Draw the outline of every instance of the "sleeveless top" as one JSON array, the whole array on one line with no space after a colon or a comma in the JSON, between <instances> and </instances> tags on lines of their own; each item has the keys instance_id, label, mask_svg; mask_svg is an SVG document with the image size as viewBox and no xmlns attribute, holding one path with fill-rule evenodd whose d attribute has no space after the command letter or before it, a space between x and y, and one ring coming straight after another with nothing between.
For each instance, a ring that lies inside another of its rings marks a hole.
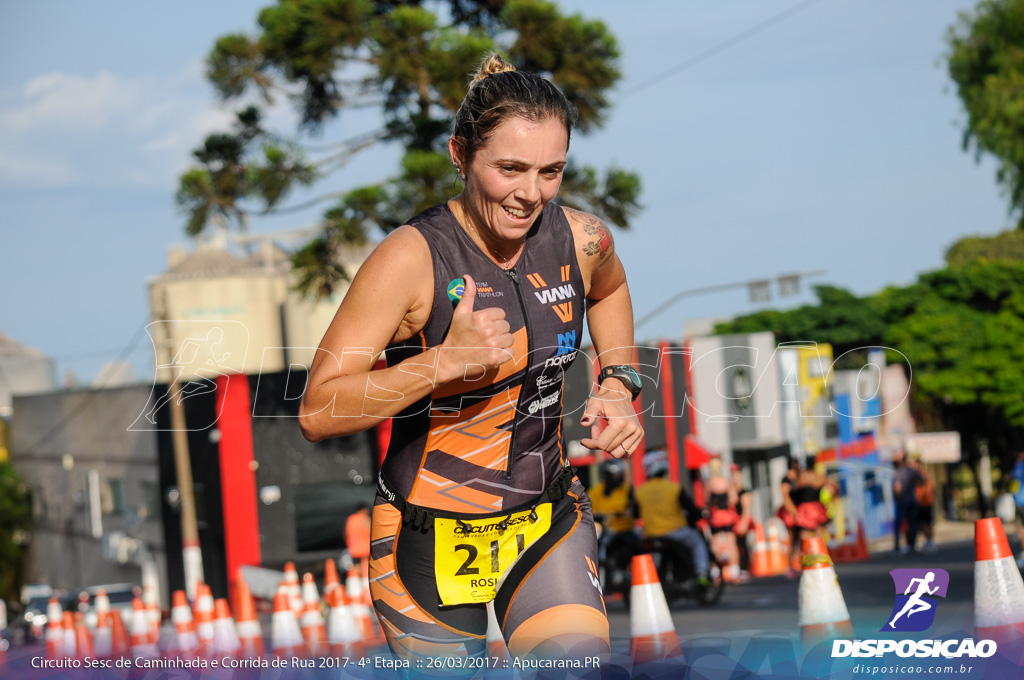
<instances>
[{"instance_id":1,"label":"sleeveless top","mask_svg":"<svg viewBox=\"0 0 1024 680\"><path fill-rule=\"evenodd\" d=\"M422 331L411 339L388 346L385 359L390 367L441 343L447 335L466 273L472 276L478 289L473 311L491 307L503 308L514 339L513 358L476 381L459 380L436 387L431 395L411 405L394 417L390 445L381 470L393 489L410 503L423 507L470 514L494 513L537 499L560 474L567 463L561 431L563 373L575 359L582 334L584 310L584 286L571 229L560 207L550 202L529 230L520 260L508 272L494 263L462 229L446 203L415 216L409 223L422 234L430 248L435 279L431 313Z\"/></svg>"}]
</instances>

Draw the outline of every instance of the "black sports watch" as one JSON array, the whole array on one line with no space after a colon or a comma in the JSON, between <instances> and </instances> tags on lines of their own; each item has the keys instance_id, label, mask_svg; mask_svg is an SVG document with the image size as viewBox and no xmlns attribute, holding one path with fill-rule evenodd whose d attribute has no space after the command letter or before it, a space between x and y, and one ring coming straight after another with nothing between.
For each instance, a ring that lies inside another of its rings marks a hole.
<instances>
[{"instance_id":1,"label":"black sports watch","mask_svg":"<svg viewBox=\"0 0 1024 680\"><path fill-rule=\"evenodd\" d=\"M618 378L627 388L631 394L632 400L635 400L641 392L642 386L640 378L635 369L628 365L614 365L603 368L599 373L598 382L599 386L606 378Z\"/></svg>"}]
</instances>

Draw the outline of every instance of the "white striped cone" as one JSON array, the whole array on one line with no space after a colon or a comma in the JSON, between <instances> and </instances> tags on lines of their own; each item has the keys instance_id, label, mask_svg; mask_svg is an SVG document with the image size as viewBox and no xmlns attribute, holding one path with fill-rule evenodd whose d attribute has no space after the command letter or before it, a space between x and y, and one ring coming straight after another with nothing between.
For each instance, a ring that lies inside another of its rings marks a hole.
<instances>
[{"instance_id":1,"label":"white striped cone","mask_svg":"<svg viewBox=\"0 0 1024 680\"><path fill-rule=\"evenodd\" d=\"M213 641L213 652L215 658L236 658L241 648L241 643L232 618L227 600L219 597L215 602L214 634Z\"/></svg>"},{"instance_id":2,"label":"white striped cone","mask_svg":"<svg viewBox=\"0 0 1024 680\"><path fill-rule=\"evenodd\" d=\"M199 656L203 658L211 658L214 633L213 619L214 611L214 602L209 585L202 583L197 586L198 595L194 603L193 613L199 645Z\"/></svg>"},{"instance_id":3,"label":"white striped cone","mask_svg":"<svg viewBox=\"0 0 1024 680\"><path fill-rule=\"evenodd\" d=\"M146 613L150 628L150 642L154 644L158 644L160 636L160 631L162 620L162 616L159 601L158 593L154 584L145 584L143 590L143 601L146 606Z\"/></svg>"},{"instance_id":4,"label":"white striped cone","mask_svg":"<svg viewBox=\"0 0 1024 680\"><path fill-rule=\"evenodd\" d=\"M140 597L134 597L133 602L133 610L130 627L131 647L131 657L145 658L150 659L159 657L159 651L157 645L151 641L151 627L147 610L143 601Z\"/></svg>"},{"instance_id":5,"label":"white striped cone","mask_svg":"<svg viewBox=\"0 0 1024 680\"><path fill-rule=\"evenodd\" d=\"M95 657L101 659L105 659L110 658L113 650L113 641L112 620L110 612L97 615L97 625L93 633L93 645Z\"/></svg>"},{"instance_id":6,"label":"white striped cone","mask_svg":"<svg viewBox=\"0 0 1024 680\"><path fill-rule=\"evenodd\" d=\"M328 602L328 597L331 591L341 585L338 574L335 560L328 558L325 563L324 590L324 599Z\"/></svg>"},{"instance_id":7,"label":"white striped cone","mask_svg":"<svg viewBox=\"0 0 1024 680\"><path fill-rule=\"evenodd\" d=\"M362 640L362 635L350 607L345 601L344 588L340 584L327 595L330 607L327 623L328 642L330 647L331 655L337 657L346 657L357 659L365 657L365 647Z\"/></svg>"},{"instance_id":8,"label":"white striped cone","mask_svg":"<svg viewBox=\"0 0 1024 680\"><path fill-rule=\"evenodd\" d=\"M491 658L495 658L503 660L510 660L511 658L499 624L496 617L493 601L488 601L486 605L488 620L488 624L486 634L487 656Z\"/></svg>"},{"instance_id":9,"label":"white striped cone","mask_svg":"<svg viewBox=\"0 0 1024 680\"><path fill-rule=\"evenodd\" d=\"M326 626L319 607L320 602L313 575L307 572L303 577L302 589L304 606L304 610L300 619L301 628L304 641L312 656L317 657L325 655L327 651L327 635Z\"/></svg>"},{"instance_id":10,"label":"white striped cone","mask_svg":"<svg viewBox=\"0 0 1024 680\"><path fill-rule=\"evenodd\" d=\"M362 577L354 567L347 572L345 586L347 598L351 601L361 601L364 587Z\"/></svg>"},{"instance_id":11,"label":"white striped cone","mask_svg":"<svg viewBox=\"0 0 1024 680\"><path fill-rule=\"evenodd\" d=\"M63 612L59 602L56 598L52 598L48 601L47 610L47 625L45 633L46 649L46 659L54 659L63 658L63 653L62 649L64 640L63 623Z\"/></svg>"},{"instance_id":12,"label":"white striped cone","mask_svg":"<svg viewBox=\"0 0 1024 680\"><path fill-rule=\"evenodd\" d=\"M264 656L264 647L262 630L256 614L254 601L249 587L240 572L236 582L235 603L236 627L241 643L240 656L244 658L260 658Z\"/></svg>"},{"instance_id":13,"label":"white striped cone","mask_svg":"<svg viewBox=\"0 0 1024 680\"><path fill-rule=\"evenodd\" d=\"M975 639L988 639L996 642L1000 653L1005 656L1020 655L1020 644L1024 639L1024 581L1013 557L1001 520L997 517L978 520L975 527Z\"/></svg>"},{"instance_id":14,"label":"white striped cone","mask_svg":"<svg viewBox=\"0 0 1024 680\"><path fill-rule=\"evenodd\" d=\"M769 571L771 575L786 574L790 567L790 547L788 538L789 532L782 520L777 517L771 517L765 523L765 532L767 540L769 553Z\"/></svg>"},{"instance_id":15,"label":"white striped cone","mask_svg":"<svg viewBox=\"0 0 1024 680\"><path fill-rule=\"evenodd\" d=\"M307 572L303 576L301 590L303 605L303 613L311 607L319 609L320 599L313 574Z\"/></svg>"},{"instance_id":16,"label":"white striped cone","mask_svg":"<svg viewBox=\"0 0 1024 680\"><path fill-rule=\"evenodd\" d=\"M110 613L110 605L109 598L103 589L99 589L96 594L94 605L97 617L96 627L93 633L93 647L96 658L104 659L109 658L112 652L112 623Z\"/></svg>"},{"instance_id":17,"label":"white striped cone","mask_svg":"<svg viewBox=\"0 0 1024 680\"><path fill-rule=\"evenodd\" d=\"M77 655L76 635L75 630L73 614L69 611L63 612L61 655L62 653L62 658L69 659L75 659Z\"/></svg>"},{"instance_id":18,"label":"white striped cone","mask_svg":"<svg viewBox=\"0 0 1024 680\"><path fill-rule=\"evenodd\" d=\"M95 658L95 654L92 642L92 636L86 624L82 613L76 613L74 619L76 657L79 661L83 661L87 658Z\"/></svg>"},{"instance_id":19,"label":"white striped cone","mask_svg":"<svg viewBox=\"0 0 1024 680\"><path fill-rule=\"evenodd\" d=\"M113 609L110 613L112 634L112 647L110 657L114 659L129 658L131 650L130 638L127 629L118 609Z\"/></svg>"},{"instance_id":20,"label":"white striped cone","mask_svg":"<svg viewBox=\"0 0 1024 680\"><path fill-rule=\"evenodd\" d=\"M631 634L631 656L635 665L674 657L681 654L679 642L670 613L651 554L635 555L632 561L632 578L630 620Z\"/></svg>"},{"instance_id":21,"label":"white striped cone","mask_svg":"<svg viewBox=\"0 0 1024 680\"><path fill-rule=\"evenodd\" d=\"M279 658L289 658L293 657L308 658L308 653L303 642L302 634L297 620L291 608L291 598L288 583L282 582L274 598L274 611L272 616L271 645L272 653Z\"/></svg>"},{"instance_id":22,"label":"white striped cone","mask_svg":"<svg viewBox=\"0 0 1024 680\"><path fill-rule=\"evenodd\" d=\"M287 586L290 606L296 618L300 617L304 609L300 583L298 573L294 564L289 561L284 565L284 581Z\"/></svg>"},{"instance_id":23,"label":"white striped cone","mask_svg":"<svg viewBox=\"0 0 1024 680\"><path fill-rule=\"evenodd\" d=\"M172 650L177 658L189 659L197 657L199 652L199 641L192 614L185 591L178 590L173 593L173 604L171 612L171 619L175 629L175 640L172 646Z\"/></svg>"},{"instance_id":24,"label":"white striped cone","mask_svg":"<svg viewBox=\"0 0 1024 680\"><path fill-rule=\"evenodd\" d=\"M849 614L831 559L822 538L804 539L802 547L803 557L802 562L803 568L800 579L798 595L802 645L805 651L822 642L842 638L854 638L854 633Z\"/></svg>"}]
</instances>

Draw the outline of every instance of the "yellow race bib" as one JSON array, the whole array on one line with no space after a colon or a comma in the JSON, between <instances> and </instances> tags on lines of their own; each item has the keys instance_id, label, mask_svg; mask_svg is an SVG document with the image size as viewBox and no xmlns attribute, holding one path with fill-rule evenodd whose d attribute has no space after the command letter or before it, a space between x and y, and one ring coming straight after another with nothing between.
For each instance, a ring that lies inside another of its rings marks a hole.
<instances>
[{"instance_id":1,"label":"yellow race bib","mask_svg":"<svg viewBox=\"0 0 1024 680\"><path fill-rule=\"evenodd\" d=\"M462 520L442 518L434 519L435 541L435 576L442 605L485 603L494 599L499 578L527 548L548 531L551 524L551 503L545 503L532 510L527 510L510 515L494 518Z\"/></svg>"}]
</instances>

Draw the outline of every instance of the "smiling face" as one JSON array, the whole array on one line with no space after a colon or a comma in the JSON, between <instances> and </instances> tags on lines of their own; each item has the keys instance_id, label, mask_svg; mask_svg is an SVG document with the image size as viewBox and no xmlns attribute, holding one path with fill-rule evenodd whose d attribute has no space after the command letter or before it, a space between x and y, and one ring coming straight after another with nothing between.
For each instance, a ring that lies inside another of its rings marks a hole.
<instances>
[{"instance_id":1,"label":"smiling face","mask_svg":"<svg viewBox=\"0 0 1024 680\"><path fill-rule=\"evenodd\" d=\"M555 118L533 121L514 116L498 125L484 145L479 148L467 166L463 161L457 144L453 139L449 146L453 160L461 166L467 177L464 193L456 200L488 246L517 245L524 239L529 229L547 203L557 194L566 162L568 134L563 124Z\"/></svg>"}]
</instances>

